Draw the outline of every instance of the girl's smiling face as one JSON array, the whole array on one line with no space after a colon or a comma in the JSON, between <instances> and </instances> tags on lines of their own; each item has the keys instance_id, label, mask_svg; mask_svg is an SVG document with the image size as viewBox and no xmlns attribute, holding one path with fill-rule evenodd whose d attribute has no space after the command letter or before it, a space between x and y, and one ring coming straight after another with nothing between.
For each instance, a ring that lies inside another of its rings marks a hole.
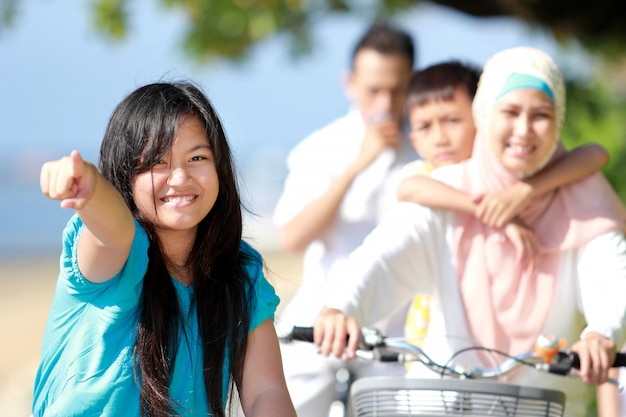
<instances>
[{"instance_id":1,"label":"girl's smiling face","mask_svg":"<svg viewBox=\"0 0 626 417\"><path fill-rule=\"evenodd\" d=\"M135 203L144 217L153 222L159 234L177 231L192 231L194 235L201 220L209 213L216 201L219 191L219 182L214 158L204 126L196 116L182 119L177 135L170 151L162 160L153 165L151 169L137 175L133 182L133 194Z\"/></svg>"},{"instance_id":2,"label":"girl's smiling face","mask_svg":"<svg viewBox=\"0 0 626 417\"><path fill-rule=\"evenodd\" d=\"M505 95L496 102L491 118L489 139L492 152L507 171L519 177L525 177L533 174L545 166L555 150L556 140L555 105L547 94L539 90L527 88L515 90Z\"/></svg>"}]
</instances>

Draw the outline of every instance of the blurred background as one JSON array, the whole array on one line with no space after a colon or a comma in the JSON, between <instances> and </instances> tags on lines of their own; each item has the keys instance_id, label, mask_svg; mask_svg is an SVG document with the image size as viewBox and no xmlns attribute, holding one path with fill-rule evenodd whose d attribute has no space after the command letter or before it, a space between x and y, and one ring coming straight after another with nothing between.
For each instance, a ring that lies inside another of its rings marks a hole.
<instances>
[{"instance_id":1,"label":"blurred background","mask_svg":"<svg viewBox=\"0 0 626 417\"><path fill-rule=\"evenodd\" d=\"M254 214L246 217L246 235L265 256L278 290L285 300L298 285L299 257L280 252L270 218L286 172L285 159L290 149L311 132L346 112L349 104L343 92L342 77L348 69L353 44L375 17L386 17L416 36L418 68L452 58L482 66L491 53L516 45L531 45L543 49L554 57L568 79L568 116L563 136L568 147L592 140L608 148L612 160L604 172L624 200L626 196L626 122L626 21L616 0L597 2L592 12L572 1L509 1L331 0L130 0L0 0L0 416L28 416L32 384L44 325L56 275L61 230L71 213L41 195L37 183L42 162L61 157L76 148L88 159L96 163L103 130L114 107L127 94L139 86L153 81L189 78L202 85L222 118L237 161L244 201Z\"/></svg>"}]
</instances>

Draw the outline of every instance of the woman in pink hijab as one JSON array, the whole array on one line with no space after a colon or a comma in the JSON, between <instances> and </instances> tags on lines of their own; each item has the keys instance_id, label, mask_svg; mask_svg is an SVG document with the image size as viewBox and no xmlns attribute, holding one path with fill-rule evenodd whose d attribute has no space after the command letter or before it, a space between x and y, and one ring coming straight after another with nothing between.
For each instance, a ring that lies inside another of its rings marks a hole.
<instances>
[{"instance_id":1,"label":"woman in pink hijab","mask_svg":"<svg viewBox=\"0 0 626 417\"><path fill-rule=\"evenodd\" d=\"M618 345L625 341L626 309L626 241L622 232L623 206L600 173L586 179L557 189L532 201L519 216L520 221L534 231L542 250L531 267L522 266L520 254L502 231L485 225L473 216L433 209L411 203L399 203L337 272L336 283L315 325L316 340L323 353L352 358L358 342L358 326L371 325L406 305L414 293L427 292L432 296L431 329L422 346L434 359L444 363L462 348L479 345L514 355L530 351L541 333L567 339L569 347L581 355L581 379L596 384L605 382ZM506 50L492 56L485 66L473 105L477 131L472 158L460 164L437 169L433 177L475 196L507 188L521 179L531 177L564 153L559 137L565 114L565 90L562 75L551 58L537 49L521 47ZM566 416L583 416L593 387L578 380L543 374L524 368L510 382L565 391L568 399ZM464 365L493 366L494 356L477 350L457 358ZM345 350L346 332L351 337Z\"/></svg>"}]
</instances>

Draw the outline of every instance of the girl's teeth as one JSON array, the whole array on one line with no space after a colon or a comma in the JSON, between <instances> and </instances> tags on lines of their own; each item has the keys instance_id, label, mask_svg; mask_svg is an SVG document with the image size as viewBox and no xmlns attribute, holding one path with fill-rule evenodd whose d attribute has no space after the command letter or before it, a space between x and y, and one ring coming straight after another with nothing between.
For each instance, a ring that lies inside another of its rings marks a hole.
<instances>
[{"instance_id":1,"label":"girl's teeth","mask_svg":"<svg viewBox=\"0 0 626 417\"><path fill-rule=\"evenodd\" d=\"M179 197L170 197L165 199L166 202L172 202L177 203L182 202L189 201L193 199L193 196L183 196Z\"/></svg>"}]
</instances>

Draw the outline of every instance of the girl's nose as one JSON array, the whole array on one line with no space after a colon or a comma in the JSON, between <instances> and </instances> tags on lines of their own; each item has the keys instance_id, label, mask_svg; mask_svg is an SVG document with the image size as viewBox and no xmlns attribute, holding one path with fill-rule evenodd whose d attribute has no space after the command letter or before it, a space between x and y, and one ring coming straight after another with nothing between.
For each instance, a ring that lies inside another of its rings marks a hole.
<instances>
[{"instance_id":1,"label":"girl's nose","mask_svg":"<svg viewBox=\"0 0 626 417\"><path fill-rule=\"evenodd\" d=\"M180 185L186 184L190 179L190 177L185 169L181 168L175 168L171 170L167 183L171 186Z\"/></svg>"}]
</instances>

